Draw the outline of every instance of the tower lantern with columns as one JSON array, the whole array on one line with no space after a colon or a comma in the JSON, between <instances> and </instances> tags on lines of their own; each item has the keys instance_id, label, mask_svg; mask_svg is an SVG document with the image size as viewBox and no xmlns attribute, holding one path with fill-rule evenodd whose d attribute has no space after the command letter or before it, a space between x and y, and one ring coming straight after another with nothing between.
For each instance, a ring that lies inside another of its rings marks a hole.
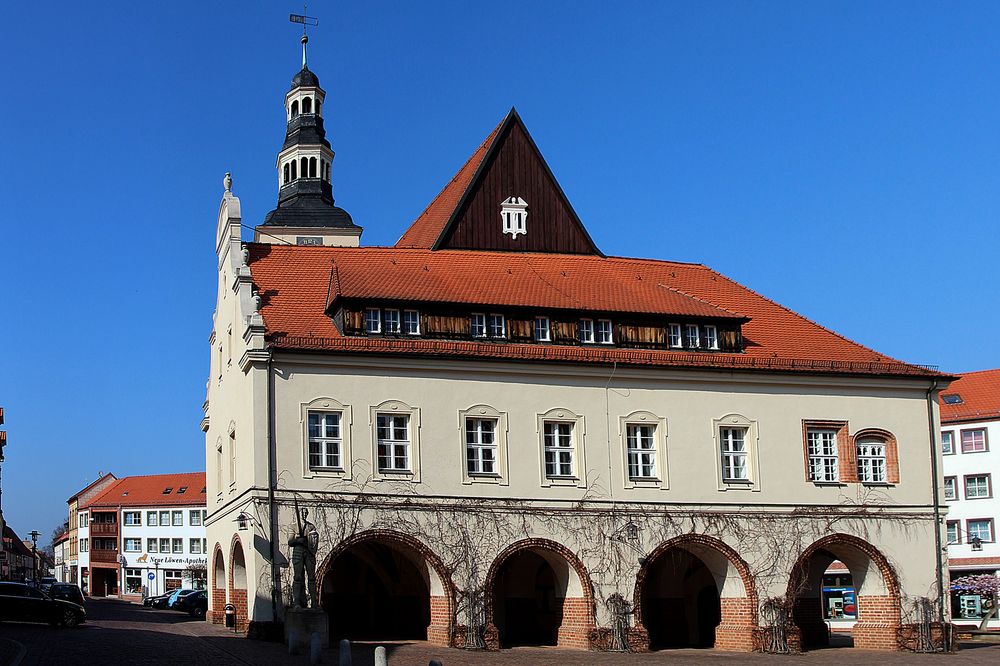
<instances>
[{"instance_id":1,"label":"tower lantern with columns","mask_svg":"<svg viewBox=\"0 0 1000 666\"><path fill-rule=\"evenodd\" d=\"M301 245L359 246L362 230L345 210L334 204L332 182L332 164L335 154L326 136L322 114L326 93L320 86L318 77L307 66L306 48L308 37L302 34L302 69L292 78L292 86L285 96L285 108L287 127L285 140L276 160L279 190L278 204L255 230L255 242L284 242Z\"/></svg>"}]
</instances>

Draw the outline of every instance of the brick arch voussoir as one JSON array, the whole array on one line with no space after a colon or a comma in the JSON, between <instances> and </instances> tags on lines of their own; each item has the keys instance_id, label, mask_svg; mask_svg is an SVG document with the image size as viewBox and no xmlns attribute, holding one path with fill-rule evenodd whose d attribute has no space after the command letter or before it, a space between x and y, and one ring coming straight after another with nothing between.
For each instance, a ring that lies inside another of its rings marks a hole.
<instances>
[{"instance_id":1,"label":"brick arch voussoir","mask_svg":"<svg viewBox=\"0 0 1000 666\"><path fill-rule=\"evenodd\" d=\"M898 602L900 598L900 588L896 572L884 554L877 548L867 541L856 536L843 533L835 533L821 538L813 543L804 550L797 560L793 568L786 593L788 598L794 598L802 584L809 559L819 551L836 545L847 545L855 548L866 555L876 566L880 572L888 594Z\"/></svg>"},{"instance_id":2,"label":"brick arch voussoir","mask_svg":"<svg viewBox=\"0 0 1000 666\"><path fill-rule=\"evenodd\" d=\"M456 591L450 570L433 550L418 539L405 533L387 529L370 529L352 535L335 546L317 569L316 581L317 589L314 593L318 599L321 594L323 583L338 557L354 546L373 541L391 545L402 545L420 554L428 563L440 580L446 596L448 619L448 629L450 634L455 623L456 607Z\"/></svg>"},{"instance_id":3,"label":"brick arch voussoir","mask_svg":"<svg viewBox=\"0 0 1000 666\"><path fill-rule=\"evenodd\" d=\"M725 556L739 574L744 587L745 595L752 609L752 623L756 625L758 618L758 594L755 579L747 563L736 550L720 540L704 534L686 534L675 537L663 542L646 557L637 574L633 597L633 610L637 627L642 627L642 594L650 571L660 557L671 550L677 548L687 550L684 546L697 545L712 549ZM696 552L691 554L697 557Z\"/></svg>"},{"instance_id":4,"label":"brick arch voussoir","mask_svg":"<svg viewBox=\"0 0 1000 666\"><path fill-rule=\"evenodd\" d=\"M591 627L596 626L596 607L594 587L588 571L585 566L576 554L568 548L557 542L542 538L529 538L511 544L495 557L489 569L485 580L484 593L487 626L495 626L494 609L494 604L496 580L500 569L507 559L522 551L538 549L547 550L564 558L577 575L587 603L587 619Z\"/></svg>"}]
</instances>

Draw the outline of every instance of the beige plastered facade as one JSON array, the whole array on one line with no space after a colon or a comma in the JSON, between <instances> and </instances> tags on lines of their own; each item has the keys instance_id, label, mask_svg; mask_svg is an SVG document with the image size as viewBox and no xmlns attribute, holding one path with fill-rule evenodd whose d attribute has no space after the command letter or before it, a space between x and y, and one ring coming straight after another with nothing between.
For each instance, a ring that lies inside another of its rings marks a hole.
<instances>
[{"instance_id":1,"label":"beige plastered facade","mask_svg":"<svg viewBox=\"0 0 1000 666\"><path fill-rule=\"evenodd\" d=\"M221 205L218 230L219 285L205 413L210 589L226 588L225 599L232 601L234 548L245 557L249 620L272 620L269 543L276 520L281 619L290 588L286 541L294 529L293 498L309 509L320 531L319 576L327 570L330 553L367 535L401 534L439 560L415 557L433 597L446 597L446 626L453 634L469 622L461 602L463 591L486 586L500 554L528 542L554 563L563 596L583 598L590 638L615 621L605 600L616 594L637 605L644 558L678 539L709 566L723 599L754 606L746 623L756 626L766 621L757 608L762 601L787 594L801 555L818 541L839 533L859 539L885 557L880 563L849 544L825 549L849 565L860 597L882 598L897 588L905 622L909 599L937 596L936 574L942 555L935 540L933 455L939 457L937 410L929 380L453 360L437 360L269 351L240 237L240 201L227 191ZM803 448L803 420L846 421L850 435L872 427L891 432L898 444L899 482L891 485L817 484L807 481ZM374 413L411 413L414 474L391 477L373 472ZM500 416L501 478L478 482L464 473L463 414ZM341 472L309 472L305 450L305 412L310 408L342 411L345 464ZM545 483L540 424L547 417L576 423L577 481ZM660 482L630 483L625 470L624 426L630 422L656 423ZM747 425L751 440L751 484L723 484L719 462L718 426L728 422ZM269 510L269 386L273 385L275 507ZM241 511L253 517L245 531L238 530L236 520ZM567 644L598 649L599 643L567 640ZM622 531L629 522L638 528L635 540ZM742 639L732 649L749 649ZM356 503L359 492L372 500Z\"/></svg>"}]
</instances>

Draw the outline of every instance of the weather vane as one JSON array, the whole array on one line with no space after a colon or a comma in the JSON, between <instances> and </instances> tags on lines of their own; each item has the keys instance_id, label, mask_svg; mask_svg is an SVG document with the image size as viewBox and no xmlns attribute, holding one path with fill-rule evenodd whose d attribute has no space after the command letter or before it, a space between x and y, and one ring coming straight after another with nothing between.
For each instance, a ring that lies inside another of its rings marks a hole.
<instances>
[{"instance_id":1,"label":"weather vane","mask_svg":"<svg viewBox=\"0 0 1000 666\"><path fill-rule=\"evenodd\" d=\"M306 56L306 46L308 41L307 30L307 26L318 26L318 18L312 17L305 15L307 8L307 4L303 5L303 15L294 14L290 14L289 18L290 22L303 24L303 33L301 38L302 50L302 67L306 68L307 57Z\"/></svg>"}]
</instances>

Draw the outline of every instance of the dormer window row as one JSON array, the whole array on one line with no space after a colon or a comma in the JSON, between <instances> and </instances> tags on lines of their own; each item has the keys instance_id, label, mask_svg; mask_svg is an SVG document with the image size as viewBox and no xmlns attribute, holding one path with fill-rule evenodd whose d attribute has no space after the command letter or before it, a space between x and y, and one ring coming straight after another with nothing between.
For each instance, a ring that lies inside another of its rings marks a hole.
<instances>
[{"instance_id":1,"label":"dormer window row","mask_svg":"<svg viewBox=\"0 0 1000 666\"><path fill-rule=\"evenodd\" d=\"M653 321L645 321L564 315L531 315L483 311L466 314L442 307L441 311L420 311L403 307L372 307L361 309L343 308L333 317L345 335L419 337L434 339L495 341L527 343L634 348L737 353L742 352L742 339L738 323L669 322L664 324Z\"/></svg>"}]
</instances>

